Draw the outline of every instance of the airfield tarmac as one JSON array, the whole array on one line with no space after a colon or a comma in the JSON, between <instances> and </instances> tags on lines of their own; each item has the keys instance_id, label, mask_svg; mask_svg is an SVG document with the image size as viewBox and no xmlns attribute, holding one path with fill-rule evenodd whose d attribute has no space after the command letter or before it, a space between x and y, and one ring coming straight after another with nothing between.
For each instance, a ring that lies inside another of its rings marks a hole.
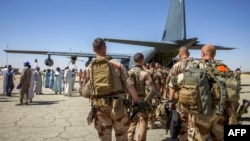
<instances>
[{"instance_id":1,"label":"airfield tarmac","mask_svg":"<svg viewBox=\"0 0 250 141\"><path fill-rule=\"evenodd\" d=\"M92 123L91 125L87 125L86 118L88 114L90 109L90 105L89 100L79 96L76 90L71 97L67 97L63 95L55 95L51 90L47 88L43 88L43 95L35 95L33 101L30 105L16 106L15 105L18 101L19 95L17 89L14 89L12 97L3 96L2 91L2 76L0 76L0 141L90 141L90 140L94 141L98 140L97 133ZM162 127L157 120L158 129L148 130L147 137L147 141L159 141L166 140L169 136ZM242 87L240 95L241 98L240 103L242 103L242 99L246 99L250 100L250 75L242 75ZM246 125L250 125L250 112L243 115L243 120L242 124ZM19 80L19 76L16 76L15 86L17 86ZM75 87L77 88L80 86L76 83ZM115 140L114 133L112 139Z\"/></svg>"}]
</instances>

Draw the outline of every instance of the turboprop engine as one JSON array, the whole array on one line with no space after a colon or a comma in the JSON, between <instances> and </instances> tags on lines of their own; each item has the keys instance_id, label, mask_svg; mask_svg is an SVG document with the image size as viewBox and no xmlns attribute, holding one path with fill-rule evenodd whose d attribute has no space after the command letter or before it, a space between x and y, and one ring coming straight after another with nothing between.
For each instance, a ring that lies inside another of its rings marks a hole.
<instances>
[{"instance_id":1,"label":"turboprop engine","mask_svg":"<svg viewBox=\"0 0 250 141\"><path fill-rule=\"evenodd\" d=\"M50 54L47 59L44 61L45 65L51 67L49 66L53 66L53 62L54 63L52 59L50 58Z\"/></svg>"}]
</instances>

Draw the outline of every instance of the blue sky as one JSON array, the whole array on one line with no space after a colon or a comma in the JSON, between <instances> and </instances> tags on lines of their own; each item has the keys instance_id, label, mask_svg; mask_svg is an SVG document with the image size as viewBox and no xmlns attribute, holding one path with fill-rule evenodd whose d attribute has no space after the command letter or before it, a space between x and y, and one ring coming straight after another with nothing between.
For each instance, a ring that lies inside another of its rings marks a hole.
<instances>
[{"instance_id":1,"label":"blue sky","mask_svg":"<svg viewBox=\"0 0 250 141\"><path fill-rule=\"evenodd\" d=\"M44 60L48 57L45 55L35 55L7 54L2 50L7 48L11 49L26 50L38 50L55 51L92 52L92 42L95 37L110 38L114 38L157 41L161 39L164 28L169 7L170 0L0 0L0 66L4 66L6 63L10 64L14 67L23 68L23 62L30 61L33 66L34 58L38 59L39 66L43 69L47 68L44 64ZM243 71L250 71L250 65L249 61L250 57L248 46L250 43L249 36L250 38L250 0L185 0L186 12L186 16L187 38L198 37L199 43L210 43L223 46L236 47L237 49L230 51L217 51L216 58L224 61L232 70L241 66ZM107 43L109 53L125 53L132 54L142 51L145 47L113 43ZM65 67L69 61L66 57L58 56L52 56L55 65L51 68L60 67ZM191 57L200 58L200 51L191 51ZM84 62L77 61L77 68L84 68Z\"/></svg>"}]
</instances>

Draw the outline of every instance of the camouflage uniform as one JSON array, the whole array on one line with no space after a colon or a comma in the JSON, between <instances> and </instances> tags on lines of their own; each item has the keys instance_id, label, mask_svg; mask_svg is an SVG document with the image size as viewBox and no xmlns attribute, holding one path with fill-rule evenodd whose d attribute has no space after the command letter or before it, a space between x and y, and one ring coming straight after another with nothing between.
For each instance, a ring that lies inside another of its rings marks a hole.
<instances>
[{"instance_id":1,"label":"camouflage uniform","mask_svg":"<svg viewBox=\"0 0 250 141\"><path fill-rule=\"evenodd\" d=\"M166 83L167 85L166 80L169 73L168 69L165 67L163 67L162 70L163 78L162 83L163 81L162 86L162 98L164 98L164 99L168 98L168 90L169 90L167 86L166 88Z\"/></svg>"},{"instance_id":2,"label":"camouflage uniform","mask_svg":"<svg viewBox=\"0 0 250 141\"><path fill-rule=\"evenodd\" d=\"M156 110L156 117L160 122L165 129L167 129L167 124L168 118L169 114L168 116L165 110L165 106L166 102L162 101L159 105Z\"/></svg>"},{"instance_id":3,"label":"camouflage uniform","mask_svg":"<svg viewBox=\"0 0 250 141\"><path fill-rule=\"evenodd\" d=\"M109 60L110 65L111 63L112 69L112 75L119 76L120 80L116 79L116 81L112 83L115 85L113 87L115 88L114 92L107 94L108 96L97 97L93 96L92 99L92 104L96 109L96 116L94 122L95 127L98 133L99 139L105 141L111 141L112 139L112 128L114 128L116 140L119 141L126 141L127 139L127 133L130 123L126 110L123 104L123 100L125 97L125 92L122 91L121 80L124 84L126 83L128 78L128 74L126 68L120 63L112 59L113 60ZM91 68L92 64L90 64L86 69L86 75L85 79L86 83L90 80L90 76L92 76L91 71L92 73Z\"/></svg>"},{"instance_id":4,"label":"camouflage uniform","mask_svg":"<svg viewBox=\"0 0 250 141\"><path fill-rule=\"evenodd\" d=\"M158 104L159 106L160 101L159 97L153 97L151 103L151 104L153 108L153 109L154 110L150 111L148 119L149 124L149 128L152 129L156 128L155 122L156 120L156 111ZM151 77L155 86L157 91L160 92L160 85L161 77L161 73L159 73L156 69L152 67L149 71L151 75Z\"/></svg>"},{"instance_id":5,"label":"camouflage uniform","mask_svg":"<svg viewBox=\"0 0 250 141\"><path fill-rule=\"evenodd\" d=\"M146 141L147 132L148 120L148 112L138 112L135 118L133 119L132 119L128 132L128 141L134 141L134 137L136 129L137 124L139 124L138 141ZM135 71L139 71L139 77L141 82L136 82L130 77L129 81L129 85L135 85L135 83L139 83L144 84L145 89L146 91L155 90L155 87L151 78L150 74L146 71L140 66L134 66L136 67L132 67L130 71L132 72ZM142 100L144 99L146 95L145 90L143 95L138 95L139 99Z\"/></svg>"},{"instance_id":6,"label":"camouflage uniform","mask_svg":"<svg viewBox=\"0 0 250 141\"><path fill-rule=\"evenodd\" d=\"M188 140L192 141L195 140L203 141L208 140L208 135L210 134L212 140L215 141L223 141L224 139L224 126L226 123L226 116L224 113L223 115L217 114L215 109L213 109L212 114L208 116L205 116L201 114L195 114L188 112ZM200 62L199 67L201 68L205 68L208 66L204 63ZM182 83L181 82L183 79L183 75L178 75L178 83ZM214 108L217 104L218 106L219 101L213 100L213 106Z\"/></svg>"},{"instance_id":7,"label":"camouflage uniform","mask_svg":"<svg viewBox=\"0 0 250 141\"><path fill-rule=\"evenodd\" d=\"M185 108L180 105L176 99L177 96L175 94L174 99L177 104L176 105L176 109L179 114L181 118L181 127L179 137L180 141L186 141L187 139L188 132L187 127L188 114ZM188 68L189 66L188 67L189 62L194 61L191 59L184 59L180 60L174 64L172 68L171 67L167 80L165 81L170 83L166 83L170 86L168 87L173 87L172 81L170 81L172 77L179 74L184 70Z\"/></svg>"}]
</instances>

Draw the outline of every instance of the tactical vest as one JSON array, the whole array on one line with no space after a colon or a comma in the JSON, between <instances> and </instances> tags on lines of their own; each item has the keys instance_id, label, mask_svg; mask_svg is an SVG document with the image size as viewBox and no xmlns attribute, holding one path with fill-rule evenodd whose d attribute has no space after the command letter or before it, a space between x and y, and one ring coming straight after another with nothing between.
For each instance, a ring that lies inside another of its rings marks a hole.
<instances>
[{"instance_id":1,"label":"tactical vest","mask_svg":"<svg viewBox=\"0 0 250 141\"><path fill-rule=\"evenodd\" d=\"M95 59L95 60L91 62L91 74L90 78L91 84L92 85L93 95L103 96L108 95L112 95L119 91L124 91L125 88L124 87L125 85L121 79L120 72L122 71L118 70L120 71L117 73L112 66L112 64L108 62L113 58L109 57L103 57L101 58ZM121 68L117 68L119 69Z\"/></svg>"},{"instance_id":2,"label":"tactical vest","mask_svg":"<svg viewBox=\"0 0 250 141\"><path fill-rule=\"evenodd\" d=\"M145 88L145 82L144 78L141 77L140 72L143 71L145 71L139 66L135 66L133 67L128 71L129 75L134 81L134 86L137 92L138 96L144 97L145 95L146 97Z\"/></svg>"}]
</instances>

